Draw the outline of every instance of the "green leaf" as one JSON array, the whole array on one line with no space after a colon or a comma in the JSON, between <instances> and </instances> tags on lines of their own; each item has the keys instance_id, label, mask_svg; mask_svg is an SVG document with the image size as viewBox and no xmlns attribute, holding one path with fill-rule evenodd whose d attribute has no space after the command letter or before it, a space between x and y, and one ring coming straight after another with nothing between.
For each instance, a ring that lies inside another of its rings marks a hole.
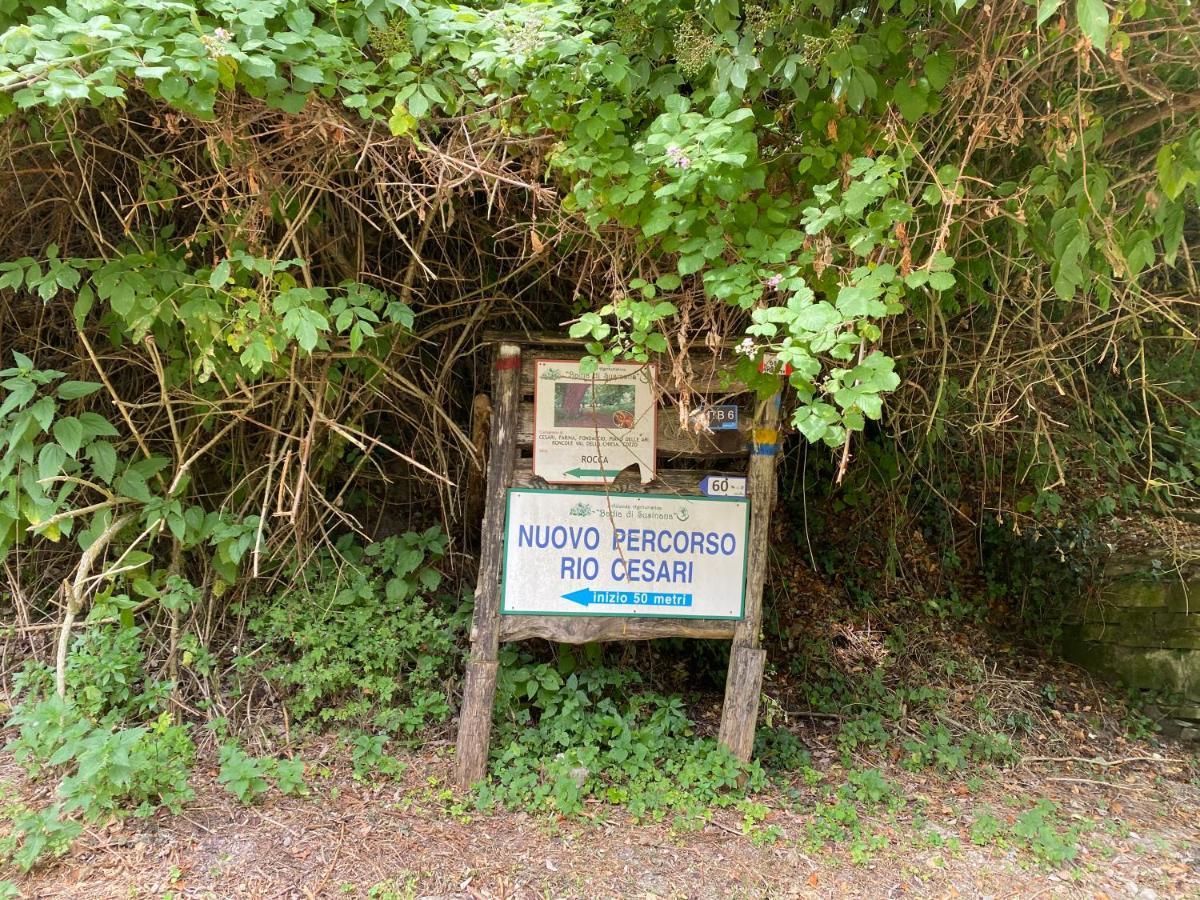
<instances>
[{"instance_id":1,"label":"green leaf","mask_svg":"<svg viewBox=\"0 0 1200 900\"><path fill-rule=\"evenodd\" d=\"M227 283L231 273L231 264L229 260L223 260L214 267L209 278L209 284L212 289L219 290Z\"/></svg>"},{"instance_id":2,"label":"green leaf","mask_svg":"<svg viewBox=\"0 0 1200 900\"><path fill-rule=\"evenodd\" d=\"M955 278L952 273L943 271L936 271L929 274L928 283L933 290L940 291L948 290L954 287L955 283Z\"/></svg>"},{"instance_id":3,"label":"green leaf","mask_svg":"<svg viewBox=\"0 0 1200 900\"><path fill-rule=\"evenodd\" d=\"M117 458L116 452L112 445L104 441L96 441L88 446L87 454L92 463L94 475L105 483L110 483L115 473Z\"/></svg>"},{"instance_id":4,"label":"green leaf","mask_svg":"<svg viewBox=\"0 0 1200 900\"><path fill-rule=\"evenodd\" d=\"M945 87L953 73L955 64L953 56L947 52L938 52L926 58L924 66L925 77L934 91L940 91Z\"/></svg>"},{"instance_id":5,"label":"green leaf","mask_svg":"<svg viewBox=\"0 0 1200 900\"><path fill-rule=\"evenodd\" d=\"M1130 277L1134 278L1154 261L1155 251L1152 238L1145 229L1139 229L1130 236L1125 253Z\"/></svg>"},{"instance_id":6,"label":"green leaf","mask_svg":"<svg viewBox=\"0 0 1200 900\"><path fill-rule=\"evenodd\" d=\"M325 80L325 76L321 69L309 64L302 64L291 67L291 70L294 77L310 84L322 84Z\"/></svg>"},{"instance_id":7,"label":"green leaf","mask_svg":"<svg viewBox=\"0 0 1200 900\"><path fill-rule=\"evenodd\" d=\"M1110 23L1108 11L1103 0L1076 0L1076 14L1081 30L1095 48L1103 51L1107 45Z\"/></svg>"},{"instance_id":8,"label":"green leaf","mask_svg":"<svg viewBox=\"0 0 1200 900\"><path fill-rule=\"evenodd\" d=\"M42 432L46 432L50 427L55 415L57 407L53 399L49 397L43 397L29 407L29 413L37 423Z\"/></svg>"},{"instance_id":9,"label":"green leaf","mask_svg":"<svg viewBox=\"0 0 1200 900\"><path fill-rule=\"evenodd\" d=\"M148 503L153 499L147 483L146 476L130 467L117 481L115 487L118 493L143 503Z\"/></svg>"},{"instance_id":10,"label":"green leaf","mask_svg":"<svg viewBox=\"0 0 1200 900\"><path fill-rule=\"evenodd\" d=\"M178 101L187 95L189 87L187 80L173 72L164 76L158 83L159 92L163 99L169 101Z\"/></svg>"},{"instance_id":11,"label":"green leaf","mask_svg":"<svg viewBox=\"0 0 1200 900\"><path fill-rule=\"evenodd\" d=\"M95 382L71 381L65 381L59 385L56 392L59 398L65 400L74 400L94 393L102 388L102 384Z\"/></svg>"},{"instance_id":12,"label":"green leaf","mask_svg":"<svg viewBox=\"0 0 1200 900\"><path fill-rule=\"evenodd\" d=\"M18 378L6 383L7 394L0 404L0 419L2 419L12 411L21 407L36 395L36 387L32 382L26 379ZM41 429L45 431L45 425Z\"/></svg>"},{"instance_id":13,"label":"green leaf","mask_svg":"<svg viewBox=\"0 0 1200 900\"><path fill-rule=\"evenodd\" d=\"M919 87L909 84L906 79L901 79L894 88L893 99L904 118L910 122L916 122L925 114L928 108L926 97Z\"/></svg>"},{"instance_id":14,"label":"green leaf","mask_svg":"<svg viewBox=\"0 0 1200 900\"><path fill-rule=\"evenodd\" d=\"M58 419L53 426L53 433L56 441L71 457L75 457L80 449L84 436L83 426L77 418L69 416Z\"/></svg>"},{"instance_id":15,"label":"green leaf","mask_svg":"<svg viewBox=\"0 0 1200 900\"><path fill-rule=\"evenodd\" d=\"M837 311L848 317L875 316L884 316L888 310L885 304L877 298L882 289L876 284L865 283L865 284L843 286L839 291L836 302Z\"/></svg>"},{"instance_id":16,"label":"green leaf","mask_svg":"<svg viewBox=\"0 0 1200 900\"><path fill-rule=\"evenodd\" d=\"M38 478L43 481L59 474L67 455L63 448L57 444L46 443L41 449L38 459Z\"/></svg>"},{"instance_id":17,"label":"green leaf","mask_svg":"<svg viewBox=\"0 0 1200 900\"><path fill-rule=\"evenodd\" d=\"M1052 17L1057 10L1061 7L1063 0L1041 0L1038 6L1037 12L1036 25L1040 28L1048 20Z\"/></svg>"},{"instance_id":18,"label":"green leaf","mask_svg":"<svg viewBox=\"0 0 1200 900\"><path fill-rule=\"evenodd\" d=\"M675 210L668 206L658 206L653 209L643 222L642 231L648 237L656 235L666 230L671 224L675 214Z\"/></svg>"},{"instance_id":19,"label":"green leaf","mask_svg":"<svg viewBox=\"0 0 1200 900\"><path fill-rule=\"evenodd\" d=\"M397 101L392 114L388 121L389 130L393 136L401 136L410 133L417 123L417 119L411 114L403 102Z\"/></svg>"},{"instance_id":20,"label":"green leaf","mask_svg":"<svg viewBox=\"0 0 1200 900\"><path fill-rule=\"evenodd\" d=\"M658 332L653 332L647 336L645 343L646 348L653 352L665 352L667 349L667 340L665 336Z\"/></svg>"},{"instance_id":21,"label":"green leaf","mask_svg":"<svg viewBox=\"0 0 1200 900\"><path fill-rule=\"evenodd\" d=\"M811 332L821 331L840 321L841 317L835 309L827 302L822 301L803 308L794 315L793 324L796 329Z\"/></svg>"},{"instance_id":22,"label":"green leaf","mask_svg":"<svg viewBox=\"0 0 1200 900\"><path fill-rule=\"evenodd\" d=\"M84 431L84 440L95 437L118 437L118 431L106 418L94 412L87 411L80 414L79 419Z\"/></svg>"}]
</instances>

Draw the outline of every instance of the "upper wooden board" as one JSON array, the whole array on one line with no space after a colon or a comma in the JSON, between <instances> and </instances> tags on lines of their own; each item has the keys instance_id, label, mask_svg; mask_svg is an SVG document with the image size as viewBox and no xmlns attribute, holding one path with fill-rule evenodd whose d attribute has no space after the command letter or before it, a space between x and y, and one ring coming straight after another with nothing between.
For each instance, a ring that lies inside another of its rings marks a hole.
<instances>
[{"instance_id":1,"label":"upper wooden board","mask_svg":"<svg viewBox=\"0 0 1200 900\"><path fill-rule=\"evenodd\" d=\"M707 396L714 400L721 398L732 398L747 392L745 385L731 376L736 364L736 357L726 353L716 355L706 352L698 351L687 355L685 365L677 378L675 367L669 359L656 363L659 392L678 394L682 386L686 386L690 391ZM541 359L577 359L582 357L583 353L564 351L560 352L529 350L522 355L521 374L521 392L528 397L534 391L536 362Z\"/></svg>"}]
</instances>

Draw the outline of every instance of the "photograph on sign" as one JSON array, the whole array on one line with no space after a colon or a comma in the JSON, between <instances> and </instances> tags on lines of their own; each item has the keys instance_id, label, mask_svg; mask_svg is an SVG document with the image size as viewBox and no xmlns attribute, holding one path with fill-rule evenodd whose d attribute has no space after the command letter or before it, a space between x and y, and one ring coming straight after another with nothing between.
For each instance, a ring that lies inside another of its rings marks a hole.
<instances>
[{"instance_id":1,"label":"photograph on sign","mask_svg":"<svg viewBox=\"0 0 1200 900\"><path fill-rule=\"evenodd\" d=\"M743 612L749 505L746 499L569 491L509 489L507 499L501 613L511 615L648 616L679 618L741 619Z\"/></svg>"},{"instance_id":2,"label":"photograph on sign","mask_svg":"<svg viewBox=\"0 0 1200 900\"><path fill-rule=\"evenodd\" d=\"M533 473L551 483L582 484L607 484L629 465L637 465L642 484L654 479L657 430L657 410L653 391L654 365L634 363L600 364L592 375L581 372L580 361L540 360L536 363L534 408Z\"/></svg>"}]
</instances>

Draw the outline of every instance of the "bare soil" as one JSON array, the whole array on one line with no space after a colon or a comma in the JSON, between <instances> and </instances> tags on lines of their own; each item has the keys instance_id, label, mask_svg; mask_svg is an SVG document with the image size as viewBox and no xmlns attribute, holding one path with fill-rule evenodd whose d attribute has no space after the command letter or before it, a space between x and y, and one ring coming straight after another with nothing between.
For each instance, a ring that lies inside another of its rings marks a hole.
<instances>
[{"instance_id":1,"label":"bare soil","mask_svg":"<svg viewBox=\"0 0 1200 900\"><path fill-rule=\"evenodd\" d=\"M445 789L452 767L450 747L444 742L407 757L408 770L397 781L358 782L329 739L303 747L313 793L307 798L268 797L256 806L242 807L216 783L214 767L201 766L193 779L198 798L180 815L161 813L86 832L68 857L16 882L29 898L231 897L500 898L567 897L707 898L712 897L1018 897L1155 898L1200 896L1200 763L1188 746L1115 740L1102 747L1084 740L1075 748L1078 759L1029 757L1013 768L943 777L884 766L906 801L890 811L880 806L863 820L862 835L876 835L878 849L862 854L847 843L815 844L807 830L820 803L831 802L803 783L779 784L753 799L767 807L766 818L744 832L742 812L722 808L699 830L676 831L669 823L634 823L624 811L595 803L586 819L567 820L519 811L476 813ZM1054 867L1012 841L971 842L971 824L986 809L1008 824L1042 797L1059 804L1058 822L1082 827L1075 860ZM795 723L825 780L836 785L844 774L833 750L830 723L816 720ZM52 786L31 784L7 757L0 769L9 799L45 803Z\"/></svg>"}]
</instances>

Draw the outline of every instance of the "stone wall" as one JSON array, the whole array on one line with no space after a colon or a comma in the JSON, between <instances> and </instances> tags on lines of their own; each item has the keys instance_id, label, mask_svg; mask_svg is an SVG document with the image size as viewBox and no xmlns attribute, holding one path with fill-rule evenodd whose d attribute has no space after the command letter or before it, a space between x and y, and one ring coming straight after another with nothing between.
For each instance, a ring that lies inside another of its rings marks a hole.
<instances>
[{"instance_id":1,"label":"stone wall","mask_svg":"<svg viewBox=\"0 0 1200 900\"><path fill-rule=\"evenodd\" d=\"M1200 740L1200 556L1180 562L1166 554L1147 553L1112 557L1104 567L1095 592L1076 609L1067 624L1063 645L1066 658L1106 679L1151 693L1165 731L1186 739Z\"/></svg>"}]
</instances>

